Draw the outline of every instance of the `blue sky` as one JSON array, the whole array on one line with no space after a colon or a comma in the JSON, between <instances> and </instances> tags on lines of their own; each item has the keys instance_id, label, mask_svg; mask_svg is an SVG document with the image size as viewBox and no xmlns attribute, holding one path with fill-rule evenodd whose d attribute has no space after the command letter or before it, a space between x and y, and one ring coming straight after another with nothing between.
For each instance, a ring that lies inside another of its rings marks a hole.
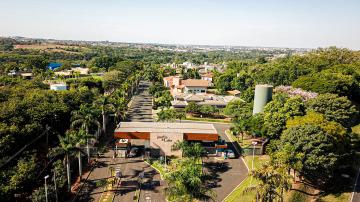
<instances>
[{"instance_id":1,"label":"blue sky","mask_svg":"<svg viewBox=\"0 0 360 202\"><path fill-rule=\"evenodd\" d=\"M286 0L169 0L65 0L58 1L53 0L0 0L0 36L20 36L64 39L87 40L103 40L129 42L192 44L227 45L267 46L280 47L307 47L311 48L331 46L333 45L355 49L360 49L360 0L300 0L296 1Z\"/></svg>"}]
</instances>

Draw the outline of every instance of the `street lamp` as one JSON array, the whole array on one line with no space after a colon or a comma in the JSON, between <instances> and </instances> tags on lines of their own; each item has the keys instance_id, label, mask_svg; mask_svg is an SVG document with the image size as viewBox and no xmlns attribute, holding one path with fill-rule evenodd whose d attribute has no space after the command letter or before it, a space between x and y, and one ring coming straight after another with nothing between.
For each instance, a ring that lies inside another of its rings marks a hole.
<instances>
[{"instance_id":1,"label":"street lamp","mask_svg":"<svg viewBox=\"0 0 360 202\"><path fill-rule=\"evenodd\" d=\"M56 202L58 202L58 195L57 190L56 177L56 171L54 168L54 187L56 199Z\"/></svg>"},{"instance_id":2,"label":"street lamp","mask_svg":"<svg viewBox=\"0 0 360 202\"><path fill-rule=\"evenodd\" d=\"M47 189L47 185L46 181L49 176L50 175L47 175L44 177L45 181L45 192L46 202L48 202L48 196Z\"/></svg>"},{"instance_id":3,"label":"street lamp","mask_svg":"<svg viewBox=\"0 0 360 202\"><path fill-rule=\"evenodd\" d=\"M258 142L254 141L252 142L253 148L253 152L252 167L252 172L254 169L254 160L255 146L257 143ZM252 184L252 178L254 177L251 177L250 186L251 188Z\"/></svg>"},{"instance_id":4,"label":"street lamp","mask_svg":"<svg viewBox=\"0 0 360 202\"><path fill-rule=\"evenodd\" d=\"M252 142L253 148L253 153L252 166L252 170L254 170L254 157L255 149L255 145L258 143L255 141Z\"/></svg>"}]
</instances>

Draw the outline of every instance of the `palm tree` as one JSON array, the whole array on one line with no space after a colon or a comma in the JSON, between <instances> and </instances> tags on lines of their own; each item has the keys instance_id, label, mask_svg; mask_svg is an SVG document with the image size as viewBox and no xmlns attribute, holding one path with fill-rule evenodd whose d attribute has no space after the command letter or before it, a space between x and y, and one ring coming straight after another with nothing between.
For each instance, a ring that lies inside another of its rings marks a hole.
<instances>
[{"instance_id":1,"label":"palm tree","mask_svg":"<svg viewBox=\"0 0 360 202\"><path fill-rule=\"evenodd\" d=\"M267 163L262 166L262 168L256 170L251 173L252 176L260 182L256 185L251 187L246 188L243 192L256 191L256 200L260 199L265 202L271 202L278 198L283 202L283 196L284 190L289 190L291 187L290 176L287 174L286 169L282 169L281 167L275 167Z\"/></svg>"},{"instance_id":2,"label":"palm tree","mask_svg":"<svg viewBox=\"0 0 360 202\"><path fill-rule=\"evenodd\" d=\"M97 100L95 102L96 105L100 106L102 118L102 130L103 134L106 134L106 130L107 114L110 111L114 111L115 106L114 102L111 98L110 95L106 95L102 96Z\"/></svg>"},{"instance_id":3,"label":"palm tree","mask_svg":"<svg viewBox=\"0 0 360 202\"><path fill-rule=\"evenodd\" d=\"M72 153L76 147L75 148L75 143L74 138L70 132L66 132L65 136L64 137L60 136L58 136L60 143L59 142L60 147L55 150L56 153L65 155L65 157L64 161L66 165L67 177L68 187L68 191L71 191L71 179L70 164L69 157Z\"/></svg>"},{"instance_id":4,"label":"palm tree","mask_svg":"<svg viewBox=\"0 0 360 202\"><path fill-rule=\"evenodd\" d=\"M194 160L189 158L183 158L176 163L171 162L176 165L170 167L171 171L165 174L165 178L168 183L167 189L166 187L165 192L169 201L185 201L189 202L201 200L209 201L210 200L214 200L216 194L212 190L205 188L205 180L204 176L201 171L201 166L198 166Z\"/></svg>"},{"instance_id":5,"label":"palm tree","mask_svg":"<svg viewBox=\"0 0 360 202\"><path fill-rule=\"evenodd\" d=\"M89 138L91 138L91 136L86 133L84 129L80 129L80 130L74 133L74 138L76 143L75 145L77 149L77 154L79 166L79 172L80 182L82 179L82 161L81 157L82 151L82 147L86 144L86 140Z\"/></svg>"},{"instance_id":6,"label":"palm tree","mask_svg":"<svg viewBox=\"0 0 360 202\"><path fill-rule=\"evenodd\" d=\"M97 120L98 114L94 108L92 106L88 105L81 105L79 110L72 113L71 122L71 127L74 128L79 127L85 130L86 134L90 136L90 128L96 127L94 128L99 129L101 126L100 122ZM90 153L89 142L89 138L86 138L88 162L90 162Z\"/></svg>"}]
</instances>

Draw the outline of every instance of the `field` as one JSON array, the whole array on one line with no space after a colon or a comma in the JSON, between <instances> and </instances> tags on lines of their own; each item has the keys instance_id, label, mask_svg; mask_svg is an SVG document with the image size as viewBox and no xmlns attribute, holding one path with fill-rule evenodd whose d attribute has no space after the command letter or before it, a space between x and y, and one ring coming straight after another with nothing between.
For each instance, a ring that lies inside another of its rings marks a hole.
<instances>
[{"instance_id":1,"label":"field","mask_svg":"<svg viewBox=\"0 0 360 202\"><path fill-rule=\"evenodd\" d=\"M15 44L14 49L27 49L38 50L42 50L50 52L63 52L79 54L82 51L87 50L87 48L78 46L69 46L56 44L48 43L44 43L40 44L22 45L16 45Z\"/></svg>"}]
</instances>

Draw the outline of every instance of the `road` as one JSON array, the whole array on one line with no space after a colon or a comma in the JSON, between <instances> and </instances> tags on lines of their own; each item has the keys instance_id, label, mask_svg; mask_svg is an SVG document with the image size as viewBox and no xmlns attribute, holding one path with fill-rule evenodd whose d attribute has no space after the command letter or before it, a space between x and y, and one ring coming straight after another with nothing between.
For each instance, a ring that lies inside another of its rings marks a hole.
<instances>
[{"instance_id":1,"label":"road","mask_svg":"<svg viewBox=\"0 0 360 202\"><path fill-rule=\"evenodd\" d=\"M140 81L139 86L138 93L139 91L138 95L133 96L133 98L128 111L128 121L137 122L151 122L153 121L152 114L152 96L148 93L148 89L150 85L150 82L144 81Z\"/></svg>"},{"instance_id":2,"label":"road","mask_svg":"<svg viewBox=\"0 0 360 202\"><path fill-rule=\"evenodd\" d=\"M354 190L352 194L351 201L352 202L359 202L360 200L360 176L359 178L360 172L360 168L359 168L355 184Z\"/></svg>"},{"instance_id":3,"label":"road","mask_svg":"<svg viewBox=\"0 0 360 202\"><path fill-rule=\"evenodd\" d=\"M228 195L247 177L248 171L244 163L241 158L230 159L222 160L218 160L213 157L203 159L204 165L204 171L212 177L211 182L211 188L215 191L216 195L215 201L219 202L223 200ZM224 132L230 128L230 124L220 123L212 123L220 136L227 142L228 148L232 149L237 154L238 158L240 155L234 147L234 146ZM199 122L187 121L181 121L184 122L197 124ZM225 166L220 169L218 168L219 164L223 164Z\"/></svg>"},{"instance_id":4,"label":"road","mask_svg":"<svg viewBox=\"0 0 360 202\"><path fill-rule=\"evenodd\" d=\"M121 186L115 191L115 195L114 202L132 201L136 190L137 189L140 173L144 173L145 178L147 178L151 182L143 186L140 195L140 201L153 201L160 202L165 201L165 196L164 198L162 188L160 184L164 183L161 181L160 176L152 167L147 164L139 157L137 158L126 158L128 159L119 158L115 159L118 163L116 164L118 169L119 167L122 172L123 176L121 180Z\"/></svg>"}]
</instances>

